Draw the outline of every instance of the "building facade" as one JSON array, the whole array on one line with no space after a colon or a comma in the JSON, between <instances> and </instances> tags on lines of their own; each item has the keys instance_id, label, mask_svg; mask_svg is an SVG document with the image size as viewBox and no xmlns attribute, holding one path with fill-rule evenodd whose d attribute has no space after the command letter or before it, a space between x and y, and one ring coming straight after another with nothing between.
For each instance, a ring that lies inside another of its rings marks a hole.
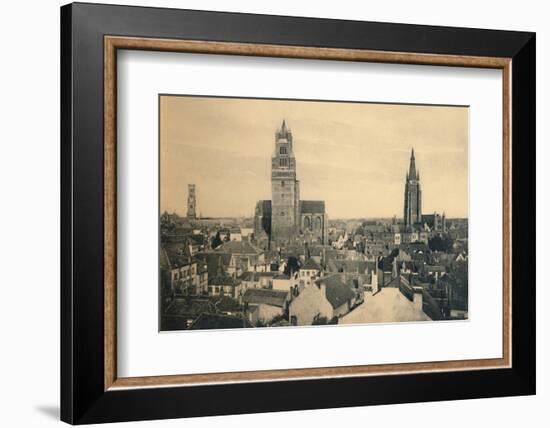
<instances>
[{"instance_id":1,"label":"building facade","mask_svg":"<svg viewBox=\"0 0 550 428\"><path fill-rule=\"evenodd\" d=\"M297 177L296 159L293 148L293 136L284 119L281 126L275 133L275 145L271 160L271 187L272 199L258 201L255 208L254 233L257 240L267 239L276 246L292 243L299 239L303 242L317 242L323 244L327 242L327 218L324 201L300 201L300 183Z\"/></svg>"},{"instance_id":2,"label":"building facade","mask_svg":"<svg viewBox=\"0 0 550 428\"><path fill-rule=\"evenodd\" d=\"M415 160L414 149L412 149L410 161L409 169L406 175L406 179L404 197L404 223L405 227L411 227L422 222L421 191L419 173L416 169Z\"/></svg>"}]
</instances>

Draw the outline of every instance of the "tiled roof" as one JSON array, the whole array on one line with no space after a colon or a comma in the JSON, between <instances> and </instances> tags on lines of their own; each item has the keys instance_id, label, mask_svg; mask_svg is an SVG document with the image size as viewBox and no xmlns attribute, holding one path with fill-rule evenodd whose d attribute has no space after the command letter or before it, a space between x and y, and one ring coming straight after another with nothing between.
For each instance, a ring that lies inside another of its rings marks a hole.
<instances>
[{"instance_id":1,"label":"tiled roof","mask_svg":"<svg viewBox=\"0 0 550 428\"><path fill-rule=\"evenodd\" d=\"M257 281L259 280L259 276L257 272L245 271L247 272L243 272L239 277L240 280L243 281Z\"/></svg>"},{"instance_id":2,"label":"tiled roof","mask_svg":"<svg viewBox=\"0 0 550 428\"><path fill-rule=\"evenodd\" d=\"M240 285L241 281L234 278L229 275L223 274L222 275L214 276L211 278L209 274L208 283L209 285L230 286L234 287Z\"/></svg>"},{"instance_id":3,"label":"tiled roof","mask_svg":"<svg viewBox=\"0 0 550 428\"><path fill-rule=\"evenodd\" d=\"M196 258L205 262L207 266L208 274L209 278L217 276L226 272L226 270L229 265L231 258L231 254L209 252L207 253L197 253Z\"/></svg>"},{"instance_id":4,"label":"tiled roof","mask_svg":"<svg viewBox=\"0 0 550 428\"><path fill-rule=\"evenodd\" d=\"M429 321L430 319L421 309L403 295L397 287L383 287L379 292L374 295L366 295L364 303L349 313L339 320L339 324L355 324L382 323L412 321Z\"/></svg>"},{"instance_id":5,"label":"tiled roof","mask_svg":"<svg viewBox=\"0 0 550 428\"><path fill-rule=\"evenodd\" d=\"M247 241L230 241L223 244L214 251L219 253L238 254L261 254L263 251L249 242Z\"/></svg>"},{"instance_id":6,"label":"tiled roof","mask_svg":"<svg viewBox=\"0 0 550 428\"><path fill-rule=\"evenodd\" d=\"M314 259L310 258L303 264L305 265L301 266L301 269L308 270L317 270L321 271L322 269L321 267Z\"/></svg>"},{"instance_id":7,"label":"tiled roof","mask_svg":"<svg viewBox=\"0 0 550 428\"><path fill-rule=\"evenodd\" d=\"M329 271L334 272L362 273L366 273L368 269L368 271L374 271L376 262L372 261L350 260L339 260L331 259L328 264Z\"/></svg>"},{"instance_id":8,"label":"tiled roof","mask_svg":"<svg viewBox=\"0 0 550 428\"><path fill-rule=\"evenodd\" d=\"M187 249L185 244L180 244L166 243L161 246L164 250L169 266L173 269L188 265L193 262L192 258L187 254ZM161 257L161 264L163 261Z\"/></svg>"},{"instance_id":9,"label":"tiled roof","mask_svg":"<svg viewBox=\"0 0 550 428\"><path fill-rule=\"evenodd\" d=\"M251 304L265 304L273 306L284 307L286 301L288 296L288 292L284 291L275 290L267 289L248 289L243 296L243 302Z\"/></svg>"},{"instance_id":10,"label":"tiled roof","mask_svg":"<svg viewBox=\"0 0 550 428\"><path fill-rule=\"evenodd\" d=\"M238 303L238 301L228 296L223 296L213 302L214 307L219 311L226 312L235 312L240 311L244 308Z\"/></svg>"},{"instance_id":11,"label":"tiled roof","mask_svg":"<svg viewBox=\"0 0 550 428\"><path fill-rule=\"evenodd\" d=\"M301 213L325 213L325 201L309 201L303 200L301 201L300 202L300 207Z\"/></svg>"},{"instance_id":12,"label":"tiled roof","mask_svg":"<svg viewBox=\"0 0 550 428\"><path fill-rule=\"evenodd\" d=\"M194 330L199 329L218 329L241 328L247 328L252 326L248 320L241 318L236 317L217 314L212 314L202 313L193 323L190 328Z\"/></svg>"},{"instance_id":13,"label":"tiled roof","mask_svg":"<svg viewBox=\"0 0 550 428\"><path fill-rule=\"evenodd\" d=\"M183 298L181 299L174 299L166 309L165 311L165 315L172 316L197 316L201 313L206 312L210 312L214 309L209 299L193 299Z\"/></svg>"},{"instance_id":14,"label":"tiled roof","mask_svg":"<svg viewBox=\"0 0 550 428\"><path fill-rule=\"evenodd\" d=\"M245 281L258 281L263 277L274 277L280 273L278 272L262 272L244 271L239 277L240 280Z\"/></svg>"},{"instance_id":15,"label":"tiled roof","mask_svg":"<svg viewBox=\"0 0 550 428\"><path fill-rule=\"evenodd\" d=\"M351 301L355 297L355 293L351 289L350 287L343 283L340 275L336 274L332 275L326 276L316 281L319 284L324 284L326 287L326 295L327 299L333 308L337 308L346 302Z\"/></svg>"},{"instance_id":16,"label":"tiled roof","mask_svg":"<svg viewBox=\"0 0 550 428\"><path fill-rule=\"evenodd\" d=\"M271 272L257 272L258 276L261 277L274 277L279 274L275 271L269 271Z\"/></svg>"}]
</instances>

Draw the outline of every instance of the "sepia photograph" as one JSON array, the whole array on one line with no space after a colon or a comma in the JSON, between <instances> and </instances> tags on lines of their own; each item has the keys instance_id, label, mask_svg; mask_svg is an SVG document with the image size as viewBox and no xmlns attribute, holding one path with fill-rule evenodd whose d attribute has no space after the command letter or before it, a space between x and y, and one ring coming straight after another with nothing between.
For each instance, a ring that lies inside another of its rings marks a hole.
<instances>
[{"instance_id":1,"label":"sepia photograph","mask_svg":"<svg viewBox=\"0 0 550 428\"><path fill-rule=\"evenodd\" d=\"M160 197L159 204L159 331L168 331L416 322L437 322L468 320L468 170L469 106L225 97L167 94L159 94Z\"/></svg>"}]
</instances>

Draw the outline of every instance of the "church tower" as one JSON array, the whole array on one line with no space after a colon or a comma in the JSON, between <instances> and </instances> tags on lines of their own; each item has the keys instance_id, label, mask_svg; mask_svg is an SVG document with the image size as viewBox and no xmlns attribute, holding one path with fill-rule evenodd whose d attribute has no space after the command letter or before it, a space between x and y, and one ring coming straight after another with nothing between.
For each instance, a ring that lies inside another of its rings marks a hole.
<instances>
[{"instance_id":1,"label":"church tower","mask_svg":"<svg viewBox=\"0 0 550 428\"><path fill-rule=\"evenodd\" d=\"M195 184L188 184L188 188L187 209L187 218L190 219L196 219L196 191Z\"/></svg>"},{"instance_id":2,"label":"church tower","mask_svg":"<svg viewBox=\"0 0 550 428\"><path fill-rule=\"evenodd\" d=\"M404 198L404 222L406 228L422 222L421 197L421 191L419 173L416 169L415 160L414 149L412 149L410 161L409 170L406 176L406 180Z\"/></svg>"},{"instance_id":3,"label":"church tower","mask_svg":"<svg viewBox=\"0 0 550 428\"><path fill-rule=\"evenodd\" d=\"M300 199L299 192L299 182L296 177L296 162L293 150L293 139L291 130L286 125L284 119L280 128L275 132L275 148L272 156L271 173L272 204L271 217L271 241L276 244L290 243L296 236L300 219L299 203Z\"/></svg>"}]
</instances>

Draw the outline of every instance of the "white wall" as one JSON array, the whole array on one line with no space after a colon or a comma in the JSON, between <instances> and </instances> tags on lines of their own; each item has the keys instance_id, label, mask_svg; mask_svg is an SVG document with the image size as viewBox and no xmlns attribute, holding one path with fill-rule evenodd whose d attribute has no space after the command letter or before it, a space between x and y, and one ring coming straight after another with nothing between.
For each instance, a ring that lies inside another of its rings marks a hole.
<instances>
[{"instance_id":1,"label":"white wall","mask_svg":"<svg viewBox=\"0 0 550 428\"><path fill-rule=\"evenodd\" d=\"M39 427L58 424L59 370L59 117L59 7L63 2L55 0L3 2L0 12L0 30L2 34L2 57L0 69L0 130L2 153L0 157L0 176L2 203L0 211L0 283L1 287L0 316L2 337L0 371L2 402L1 425ZM119 1L130 4L351 19L537 31L538 90L537 103L538 176L539 182L537 212L539 226L537 262L540 267L548 255L549 228L541 228L543 219L549 219L549 193L542 184L550 182L550 169L541 167L550 161L549 139L548 116L549 79L542 77L549 75L550 29L547 22L549 14L542 1L470 0L445 4L436 0L365 2L354 0L302 2L283 0L261 2L240 0L146 1ZM548 311L543 315L542 303L550 297L548 290L538 283L538 396L421 404L194 419L184 422L189 427L209 427L219 423L229 427L333 426L347 420L353 425L390 426L406 423L408 427L425 427L425 415L449 428L471 426L486 423L503 428L521 426L528 420L540 427L547 417L542 408L550 399L549 367L541 362L549 358ZM141 425L154 426L182 426L182 421L161 421Z\"/></svg>"}]
</instances>

